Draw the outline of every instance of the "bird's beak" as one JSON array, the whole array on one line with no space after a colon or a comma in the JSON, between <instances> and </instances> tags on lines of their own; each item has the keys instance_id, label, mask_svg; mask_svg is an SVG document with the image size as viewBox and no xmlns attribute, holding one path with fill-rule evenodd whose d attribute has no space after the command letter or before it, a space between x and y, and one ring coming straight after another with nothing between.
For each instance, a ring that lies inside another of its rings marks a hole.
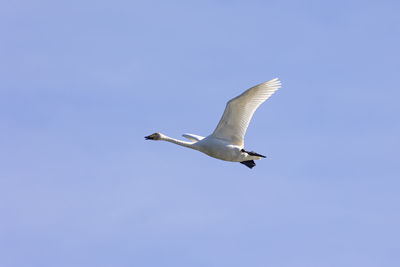
<instances>
[{"instance_id":1,"label":"bird's beak","mask_svg":"<svg viewBox=\"0 0 400 267\"><path fill-rule=\"evenodd\" d=\"M147 140L154 140L153 136L151 135L143 137Z\"/></svg>"}]
</instances>

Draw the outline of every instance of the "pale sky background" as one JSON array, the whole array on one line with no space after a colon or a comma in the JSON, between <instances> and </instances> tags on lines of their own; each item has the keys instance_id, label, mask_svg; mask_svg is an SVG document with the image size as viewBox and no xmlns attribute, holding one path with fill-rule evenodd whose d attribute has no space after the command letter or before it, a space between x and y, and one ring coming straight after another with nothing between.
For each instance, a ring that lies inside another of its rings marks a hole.
<instances>
[{"instance_id":1,"label":"pale sky background","mask_svg":"<svg viewBox=\"0 0 400 267\"><path fill-rule=\"evenodd\" d=\"M68 267L83 266L193 267L338 266L400 266L400 125L399 120L400 28L400 1L45 1L1 1L0 13L0 267ZM246 148L268 156L251 170L241 164L219 161L203 154L167 143L146 141L142 137L157 131L178 139L183 132L206 136L213 131L228 100L250 87L275 77L282 79L283 87L256 111L246 135Z\"/></svg>"}]
</instances>

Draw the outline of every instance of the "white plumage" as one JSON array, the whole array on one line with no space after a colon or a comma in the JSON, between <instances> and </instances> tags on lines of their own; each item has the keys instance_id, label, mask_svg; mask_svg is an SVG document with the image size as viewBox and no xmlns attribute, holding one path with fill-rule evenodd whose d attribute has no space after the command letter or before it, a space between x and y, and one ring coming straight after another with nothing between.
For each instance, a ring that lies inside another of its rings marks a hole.
<instances>
[{"instance_id":1,"label":"white plumage","mask_svg":"<svg viewBox=\"0 0 400 267\"><path fill-rule=\"evenodd\" d=\"M247 90L240 95L228 101L222 117L220 121L212 135L217 138L224 139L236 145L240 146L244 146L244 136L253 115L257 108L273 94L281 85L278 79L277 78L255 86Z\"/></svg>"},{"instance_id":2,"label":"white plumage","mask_svg":"<svg viewBox=\"0 0 400 267\"><path fill-rule=\"evenodd\" d=\"M194 142L200 141L200 140L204 139L204 137L193 134L183 134L182 136Z\"/></svg>"},{"instance_id":3,"label":"white plumage","mask_svg":"<svg viewBox=\"0 0 400 267\"><path fill-rule=\"evenodd\" d=\"M171 138L159 133L155 133L144 138L151 140L163 140L200 151L212 157L227 161L240 162L251 168L255 166L254 159L259 159L263 156L254 152L248 152L243 149L244 143L244 137L251 119L256 109L273 94L276 90L280 88L282 83L276 78L274 79L257 85L247 90L240 95L228 101L224 112L216 128L213 133L205 138L194 134L183 134L184 137L192 142L187 142Z\"/></svg>"}]
</instances>

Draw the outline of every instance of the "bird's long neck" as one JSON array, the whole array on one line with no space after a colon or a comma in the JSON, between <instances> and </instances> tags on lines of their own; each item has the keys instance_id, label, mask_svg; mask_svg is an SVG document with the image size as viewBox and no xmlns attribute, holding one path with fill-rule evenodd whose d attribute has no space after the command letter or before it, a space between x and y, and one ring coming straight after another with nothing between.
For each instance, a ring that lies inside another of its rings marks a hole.
<instances>
[{"instance_id":1,"label":"bird's long neck","mask_svg":"<svg viewBox=\"0 0 400 267\"><path fill-rule=\"evenodd\" d=\"M161 140L169 142L182 146L194 149L193 144L195 143L191 142L188 142L180 140L175 139L164 135L161 139Z\"/></svg>"}]
</instances>

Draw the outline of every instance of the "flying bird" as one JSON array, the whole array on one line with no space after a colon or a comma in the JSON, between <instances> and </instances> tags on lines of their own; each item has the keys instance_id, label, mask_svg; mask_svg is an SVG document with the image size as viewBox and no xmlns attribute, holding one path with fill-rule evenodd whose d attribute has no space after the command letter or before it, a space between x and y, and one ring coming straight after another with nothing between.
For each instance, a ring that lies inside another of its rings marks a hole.
<instances>
[{"instance_id":1,"label":"flying bird","mask_svg":"<svg viewBox=\"0 0 400 267\"><path fill-rule=\"evenodd\" d=\"M161 140L173 143L178 145L197 150L217 159L234 162L239 162L252 169L256 165L254 161L266 157L253 151L249 152L244 149L244 137L249 124L252 117L257 108L272 95L275 91L281 87L281 82L276 78L255 86L247 90L240 95L227 102L225 110L216 128L212 134L206 137L193 134L183 134L182 136L190 140L190 142L178 140L159 133L154 133L144 138L147 140Z\"/></svg>"}]
</instances>

